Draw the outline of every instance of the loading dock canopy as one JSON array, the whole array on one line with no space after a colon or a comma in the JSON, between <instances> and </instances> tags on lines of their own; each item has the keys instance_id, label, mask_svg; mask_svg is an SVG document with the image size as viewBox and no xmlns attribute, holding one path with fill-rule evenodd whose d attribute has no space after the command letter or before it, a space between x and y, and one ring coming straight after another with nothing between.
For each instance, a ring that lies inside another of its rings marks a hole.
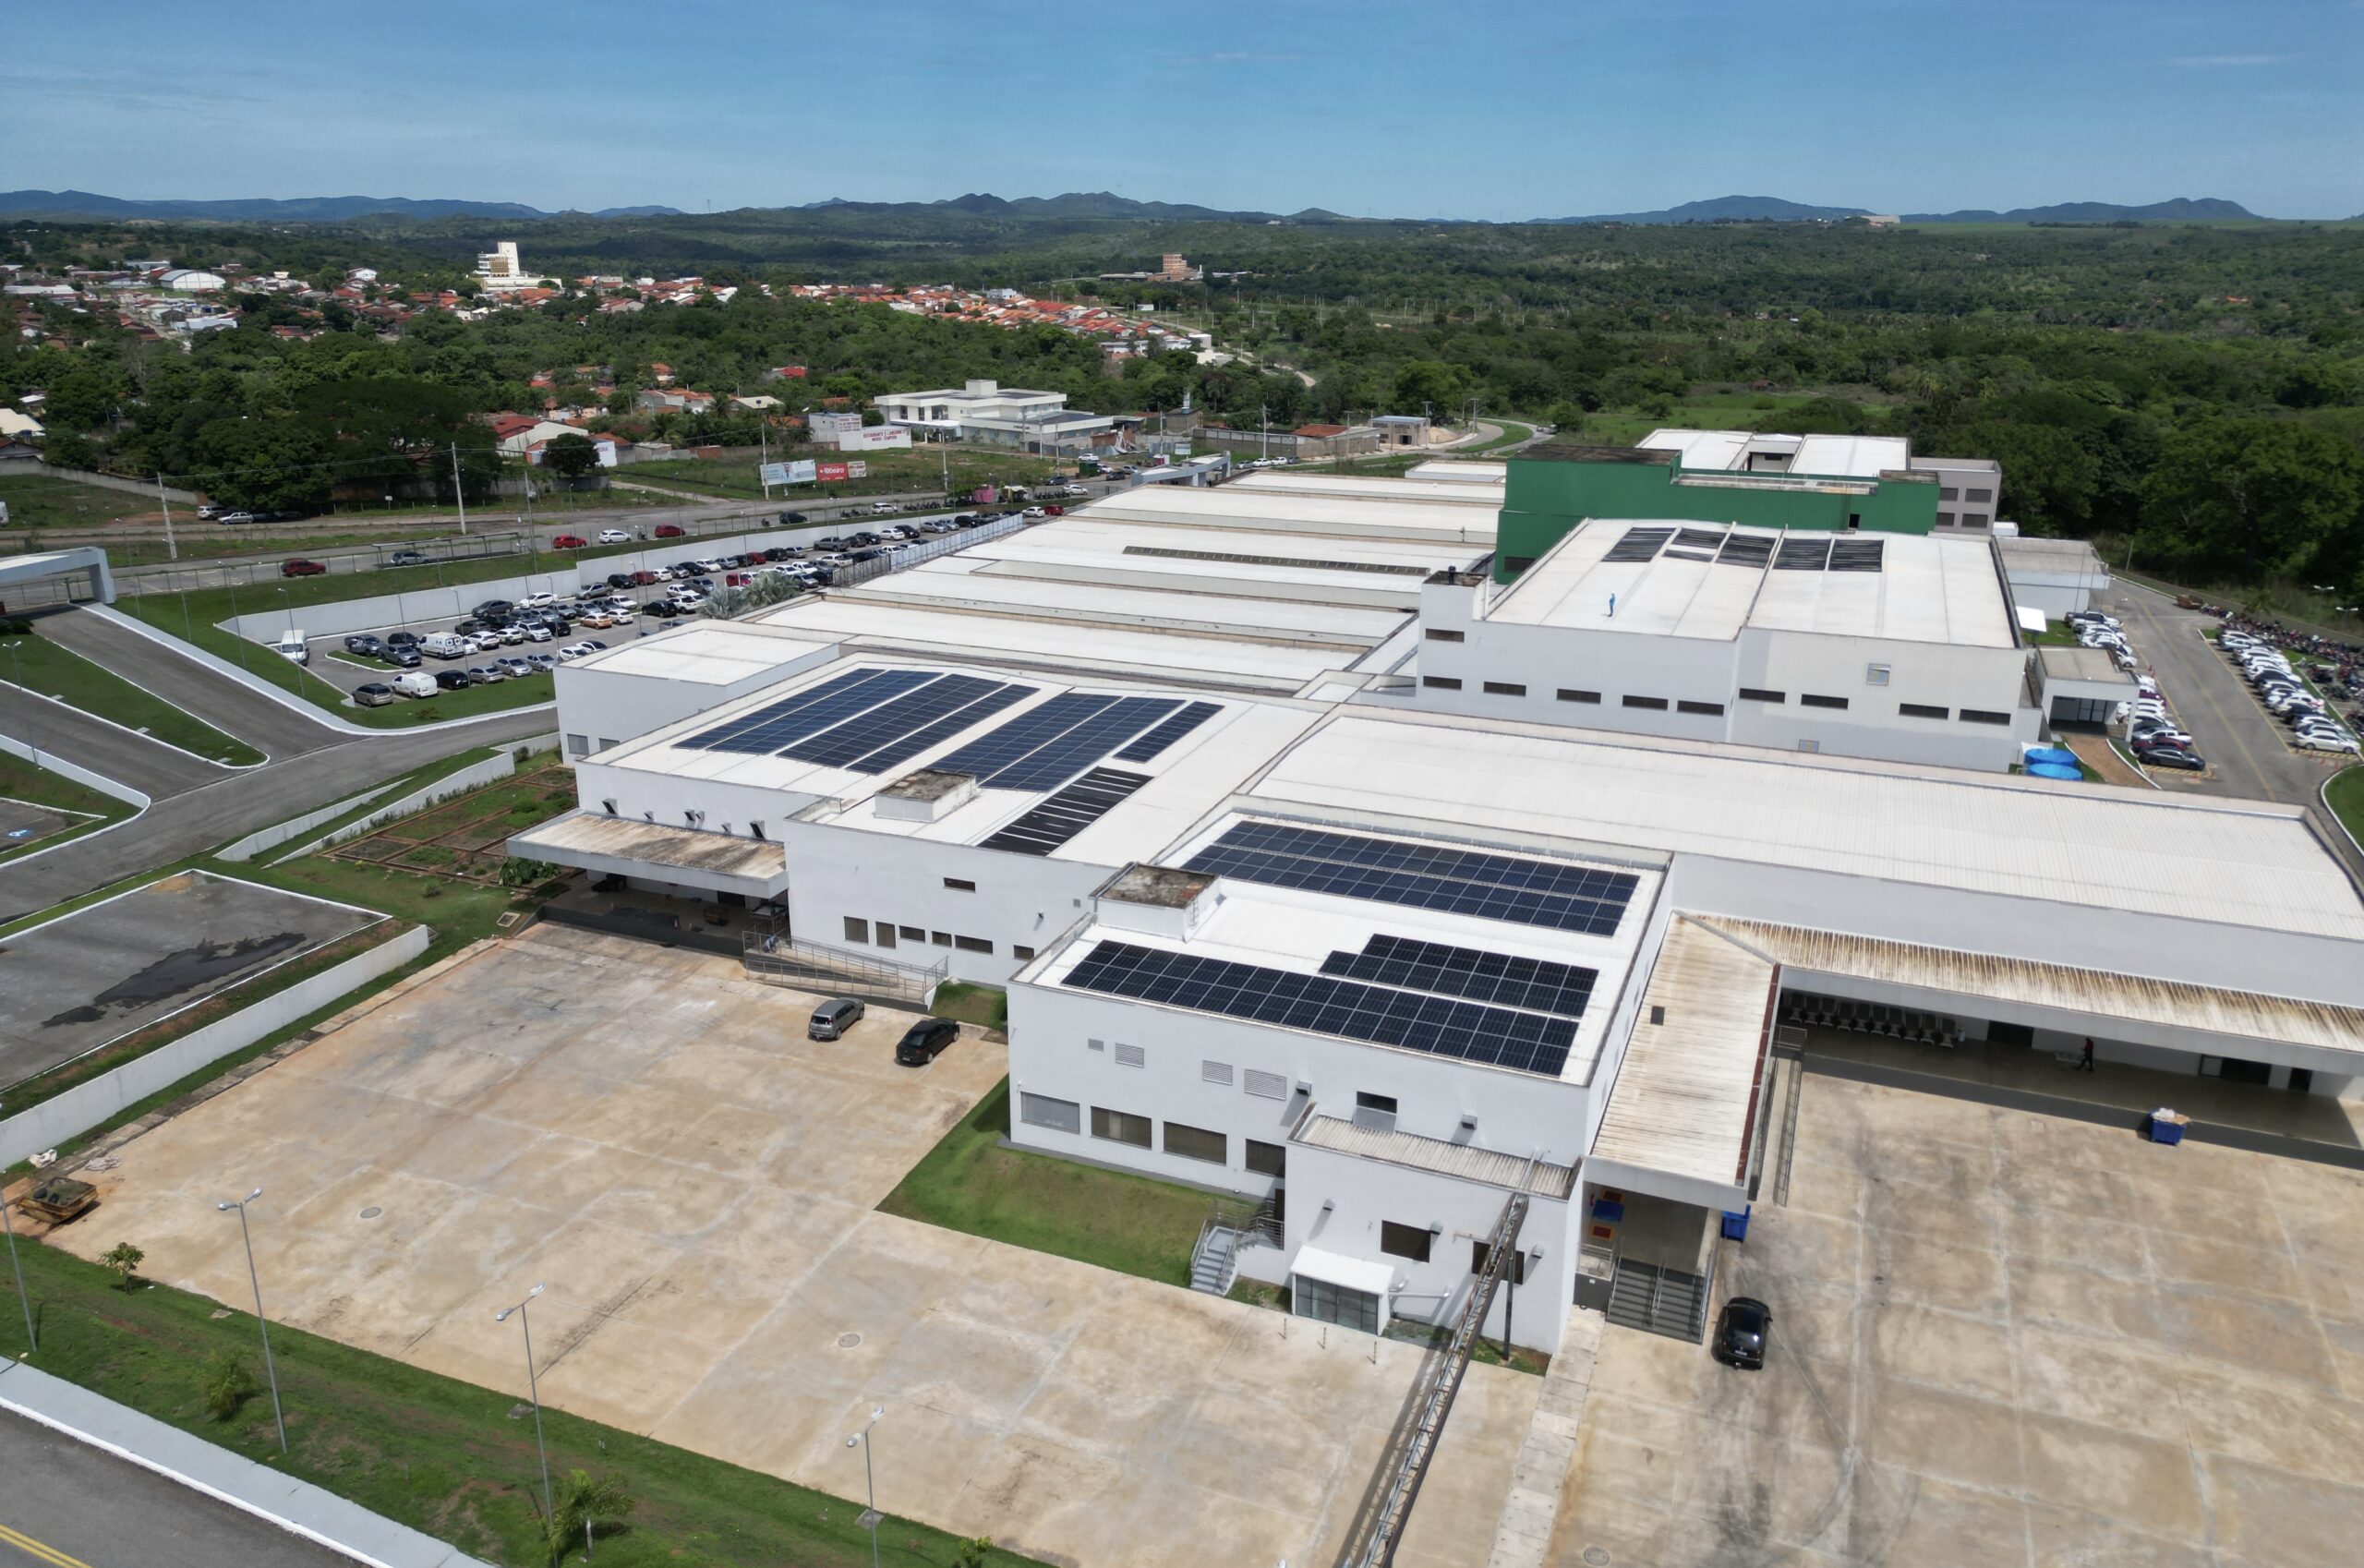
<instances>
[{"instance_id":1,"label":"loading dock canopy","mask_svg":"<svg viewBox=\"0 0 2364 1568\"><path fill-rule=\"evenodd\" d=\"M1306 1245L1300 1247L1291 1264L1290 1274L1376 1297L1383 1304L1388 1301L1395 1272L1391 1265L1351 1258Z\"/></svg>"},{"instance_id":2,"label":"loading dock canopy","mask_svg":"<svg viewBox=\"0 0 2364 1568\"><path fill-rule=\"evenodd\" d=\"M781 842L686 828L577 810L508 839L510 853L537 858L602 874L616 874L666 882L689 880L760 899L777 898L787 887L786 849Z\"/></svg>"}]
</instances>

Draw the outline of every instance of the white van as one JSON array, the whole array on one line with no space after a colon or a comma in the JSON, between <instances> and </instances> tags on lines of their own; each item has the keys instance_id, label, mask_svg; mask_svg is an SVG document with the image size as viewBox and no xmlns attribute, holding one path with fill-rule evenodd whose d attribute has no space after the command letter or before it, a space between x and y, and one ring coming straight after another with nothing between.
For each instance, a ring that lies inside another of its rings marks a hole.
<instances>
[{"instance_id":1,"label":"white van","mask_svg":"<svg viewBox=\"0 0 2364 1568\"><path fill-rule=\"evenodd\" d=\"M439 687L434 677L421 670L409 670L395 676L390 683L394 691L404 696L415 698L430 698L437 694Z\"/></svg>"},{"instance_id":2,"label":"white van","mask_svg":"<svg viewBox=\"0 0 2364 1568\"><path fill-rule=\"evenodd\" d=\"M421 654L437 658L449 659L463 657L472 651L468 640L451 632L429 633L419 644Z\"/></svg>"},{"instance_id":3,"label":"white van","mask_svg":"<svg viewBox=\"0 0 2364 1568\"><path fill-rule=\"evenodd\" d=\"M273 651L300 666L309 665L309 641L301 630L290 629L272 645Z\"/></svg>"}]
</instances>

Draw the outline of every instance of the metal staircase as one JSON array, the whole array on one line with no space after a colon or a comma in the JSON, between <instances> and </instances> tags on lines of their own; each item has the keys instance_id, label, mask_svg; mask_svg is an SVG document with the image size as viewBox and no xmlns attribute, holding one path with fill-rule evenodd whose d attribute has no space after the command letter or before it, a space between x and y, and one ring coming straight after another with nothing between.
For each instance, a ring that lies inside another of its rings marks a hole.
<instances>
[{"instance_id":1,"label":"metal staircase","mask_svg":"<svg viewBox=\"0 0 2364 1568\"><path fill-rule=\"evenodd\" d=\"M1696 1344L1703 1338L1710 1289L1709 1278L1655 1264L1620 1258L1605 1314L1610 1322Z\"/></svg>"},{"instance_id":2,"label":"metal staircase","mask_svg":"<svg viewBox=\"0 0 2364 1568\"><path fill-rule=\"evenodd\" d=\"M1238 1252L1247 1246L1282 1246L1282 1228L1272 1198L1256 1204L1219 1200L1211 1208L1192 1253L1190 1288L1219 1296L1227 1295L1236 1279Z\"/></svg>"}]
</instances>

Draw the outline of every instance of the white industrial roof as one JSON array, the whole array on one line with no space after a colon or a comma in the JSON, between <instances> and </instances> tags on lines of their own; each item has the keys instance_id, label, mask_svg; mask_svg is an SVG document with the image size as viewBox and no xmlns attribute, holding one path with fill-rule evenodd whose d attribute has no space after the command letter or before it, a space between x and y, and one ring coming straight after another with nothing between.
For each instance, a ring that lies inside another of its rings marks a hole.
<instances>
[{"instance_id":1,"label":"white industrial roof","mask_svg":"<svg viewBox=\"0 0 2364 1568\"><path fill-rule=\"evenodd\" d=\"M831 646L835 639L814 639L747 622L718 621L693 624L616 646L565 667L570 671L583 669L714 685L728 685L819 653Z\"/></svg>"},{"instance_id":2,"label":"white industrial roof","mask_svg":"<svg viewBox=\"0 0 2364 1568\"><path fill-rule=\"evenodd\" d=\"M1429 501L1460 506L1500 506L1499 491L1507 481L1504 465L1422 464L1427 469L1490 466L1490 474L1453 476L1417 471L1401 477L1344 476L1320 471L1255 471L1224 486L1230 491L1287 496L1325 496L1353 500Z\"/></svg>"},{"instance_id":3,"label":"white industrial roof","mask_svg":"<svg viewBox=\"0 0 2364 1568\"><path fill-rule=\"evenodd\" d=\"M1255 488L1251 481L1213 487L1153 486L1120 491L1086 508L1083 516L1160 523L1207 529L1243 528L1264 532L1435 542L1449 545L1490 545L1495 537L1498 510L1451 489L1412 500L1376 493L1356 497Z\"/></svg>"},{"instance_id":4,"label":"white industrial roof","mask_svg":"<svg viewBox=\"0 0 2364 1568\"><path fill-rule=\"evenodd\" d=\"M1431 825L1465 825L1512 837L1542 835L2356 940L2364 939L2364 907L2334 860L2315 842L2296 809L2220 799L2201 800L1752 749L1349 709L1335 712L1277 760L1251 790L1256 800L1388 815Z\"/></svg>"},{"instance_id":5,"label":"white industrial roof","mask_svg":"<svg viewBox=\"0 0 2364 1568\"><path fill-rule=\"evenodd\" d=\"M1506 485L1507 462L1469 459L1441 458L1425 461L1415 465L1406 473L1408 478L1459 483Z\"/></svg>"},{"instance_id":6,"label":"white industrial roof","mask_svg":"<svg viewBox=\"0 0 2364 1568\"><path fill-rule=\"evenodd\" d=\"M1417 608L1420 584L1440 567L1467 568L1489 553L1490 540L1462 545L1234 529L1213 530L1116 520L1092 511L970 546L958 553L960 559L991 561L995 573L1092 582L1127 581L1185 591L1237 592L1319 602L1390 605L1408 610Z\"/></svg>"},{"instance_id":7,"label":"white industrial roof","mask_svg":"<svg viewBox=\"0 0 2364 1568\"><path fill-rule=\"evenodd\" d=\"M1692 529L1724 536L1723 526L1667 520L1594 520L1573 531L1483 608L1488 621L1728 640L1748 628L2003 648L2015 645L2011 616L1985 540L1900 535L1846 535L1847 539L1876 538L1882 547L1879 572L1792 570L1694 560L1663 549L1649 561L1618 562L1605 558L1634 528ZM1779 531L1743 528L1730 532L1779 542Z\"/></svg>"},{"instance_id":8,"label":"white industrial roof","mask_svg":"<svg viewBox=\"0 0 2364 1568\"><path fill-rule=\"evenodd\" d=\"M1907 468L1911 445L1905 438L1827 435L1790 436L1735 430L1709 430L1670 428L1655 430L1635 444L1642 449L1677 452L1682 468L1697 471L1747 472L1750 452L1784 454L1788 460L1780 468L1759 471L1826 477L1875 478L1885 472Z\"/></svg>"},{"instance_id":9,"label":"white industrial roof","mask_svg":"<svg viewBox=\"0 0 2364 1568\"><path fill-rule=\"evenodd\" d=\"M1655 963L1589 1156L1732 1188L1744 1182L1753 1110L1777 967L1719 933L1680 916L1671 923Z\"/></svg>"}]
</instances>

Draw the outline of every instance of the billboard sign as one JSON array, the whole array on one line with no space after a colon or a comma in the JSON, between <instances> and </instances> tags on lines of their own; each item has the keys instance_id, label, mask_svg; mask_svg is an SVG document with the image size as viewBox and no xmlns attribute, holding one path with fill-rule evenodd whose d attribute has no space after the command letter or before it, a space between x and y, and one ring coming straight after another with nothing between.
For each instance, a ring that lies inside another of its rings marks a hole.
<instances>
[{"instance_id":1,"label":"billboard sign","mask_svg":"<svg viewBox=\"0 0 2364 1568\"><path fill-rule=\"evenodd\" d=\"M817 479L823 483L832 483L844 480L849 477L848 464L842 462L817 462Z\"/></svg>"},{"instance_id":2,"label":"billboard sign","mask_svg":"<svg viewBox=\"0 0 2364 1568\"><path fill-rule=\"evenodd\" d=\"M788 462L763 464L759 468L759 482L765 486L784 485L790 482L787 476Z\"/></svg>"},{"instance_id":3,"label":"billboard sign","mask_svg":"<svg viewBox=\"0 0 2364 1568\"><path fill-rule=\"evenodd\" d=\"M851 479L860 479L867 476L867 463L862 460L850 460L844 464L845 477Z\"/></svg>"},{"instance_id":4,"label":"billboard sign","mask_svg":"<svg viewBox=\"0 0 2364 1568\"><path fill-rule=\"evenodd\" d=\"M766 464L759 469L761 481L765 486L814 483L816 464L812 460Z\"/></svg>"}]
</instances>

